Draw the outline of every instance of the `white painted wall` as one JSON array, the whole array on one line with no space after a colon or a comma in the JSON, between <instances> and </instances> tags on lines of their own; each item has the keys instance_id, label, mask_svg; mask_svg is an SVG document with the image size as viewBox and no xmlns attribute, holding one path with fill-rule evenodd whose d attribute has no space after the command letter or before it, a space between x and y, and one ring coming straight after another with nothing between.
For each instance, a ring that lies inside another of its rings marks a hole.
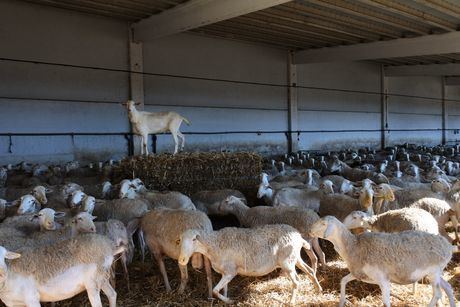
<instances>
[{"instance_id":1,"label":"white painted wall","mask_svg":"<svg viewBox=\"0 0 460 307\"><path fill-rule=\"evenodd\" d=\"M112 72L0 61L0 97L48 98L57 100L10 99L0 98L1 111L0 132L4 133L125 132L129 130L126 112L118 103L127 99L129 94L128 73ZM244 132L239 134L187 135L186 150L255 150L268 154L285 152L287 147L286 136L282 133L267 134L262 132L287 130L287 88L145 75L145 101L147 111L177 111L192 121L192 125L183 127L184 132ZM17 1L5 0L0 3L0 57L24 59L81 65L128 69L127 24L116 20ZM287 84L287 53L283 50L252 44L188 34L183 34L144 43L144 71L154 73L281 84ZM333 92L316 89L299 89L299 130L380 130L380 96L360 93ZM125 155L127 151L126 140L121 136L106 137L98 136L49 136L45 137L13 137L10 151L9 137L0 137L0 164L24 160L35 161L50 161L75 159L103 159ZM298 66L298 84L302 86L380 92L380 67L376 64L361 62L355 63L312 64ZM413 99L391 97L390 102L389 128L441 128L441 104ZM380 145L380 131L365 132L301 133L299 148L309 150L332 150L342 148ZM441 97L441 78L406 78L389 78L389 92ZM436 144L440 142L441 133L403 133L391 132L390 143L412 142ZM460 109L457 103L449 103L449 127L459 127ZM172 151L173 143L170 135L160 135L158 142L159 151ZM448 90L449 97L460 99L459 88ZM448 140L454 140L459 136L450 132ZM87 101L104 101L108 103L91 103ZM247 131L260 131L260 133L243 133Z\"/></svg>"},{"instance_id":2,"label":"white painted wall","mask_svg":"<svg viewBox=\"0 0 460 307\"><path fill-rule=\"evenodd\" d=\"M318 89L299 89L299 130L367 130L380 129L380 95L326 91ZM298 66L298 85L320 88L329 88L376 92L380 92L380 66L376 64L356 63L307 64ZM355 148L365 146L380 147L380 132L376 132L349 132L317 133L302 133L300 137L300 148L304 149L325 150L331 150L351 147Z\"/></svg>"},{"instance_id":3,"label":"white painted wall","mask_svg":"<svg viewBox=\"0 0 460 307\"><path fill-rule=\"evenodd\" d=\"M256 131L287 131L287 88L174 78L145 76L144 80L146 109L150 111L169 110L178 112L193 122L191 127L184 126L182 131L189 132ZM251 44L187 34L181 34L155 41L144 43L144 71L157 73L265 83L286 84L287 72L287 51ZM267 134L243 133L245 134L211 135L186 135L187 146L201 150L255 150L266 153L281 153L286 151L286 138L283 133ZM173 145L171 136L159 136L158 149L171 151Z\"/></svg>"},{"instance_id":4,"label":"white painted wall","mask_svg":"<svg viewBox=\"0 0 460 307\"><path fill-rule=\"evenodd\" d=\"M388 107L389 113L388 120L390 129L438 129L442 128L442 106L441 102L442 92L442 82L441 77L389 77L388 80L389 93L428 97L436 97L440 99L436 101L417 98L398 97L390 96L388 102ZM441 143L442 137L441 131L422 131L418 132L414 131L391 131L389 137L389 144L400 144L406 142L418 144L427 144L436 145Z\"/></svg>"},{"instance_id":5,"label":"white painted wall","mask_svg":"<svg viewBox=\"0 0 460 307\"><path fill-rule=\"evenodd\" d=\"M42 101L23 99L14 100L0 99L1 110L0 131L4 133L11 132L27 133L32 132L52 133L57 132L116 132L128 130L126 115L121 105L110 103L83 103L78 101L85 100L120 102L128 99L128 77L126 73L99 71L0 61L0 96L14 97L63 99L63 101ZM14 58L81 65L127 69L127 24L120 21L58 9L50 8L19 1L4 0L0 2L0 58ZM47 161L60 159L65 160L76 158L104 158L125 154L127 146L123 137L76 137L48 137L12 137L12 153L8 153L9 137L0 137L0 161L5 163L23 160Z\"/></svg>"}]
</instances>

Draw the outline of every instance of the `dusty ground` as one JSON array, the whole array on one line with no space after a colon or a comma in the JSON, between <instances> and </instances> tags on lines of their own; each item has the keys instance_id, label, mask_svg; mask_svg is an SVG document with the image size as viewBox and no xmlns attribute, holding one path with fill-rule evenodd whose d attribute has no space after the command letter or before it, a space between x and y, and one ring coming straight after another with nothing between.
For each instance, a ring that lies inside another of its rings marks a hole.
<instances>
[{"instance_id":1,"label":"dusty ground","mask_svg":"<svg viewBox=\"0 0 460 307\"><path fill-rule=\"evenodd\" d=\"M117 284L118 300L118 306L130 306L134 307L147 306L225 306L218 300L207 301L207 291L204 273L190 270L190 278L186 294L180 295L175 292L166 293L157 265L149 257L145 264L136 259L130 268L131 280L131 288L129 292L122 276L118 276ZM238 276L229 284L229 296L240 306L280 306L289 302L291 285L287 278L276 272L267 276L256 278L242 277ZM327 242L322 242L327 258L327 267L320 267L318 271L318 278L323 288L323 293L317 293L309 280L304 274L300 272L301 285L298 293L296 306L338 306L340 281L348 272L344 263L335 253L331 245ZM392 306L426 306L431 298L432 292L429 284L418 284L416 296L412 295L412 285L404 286L392 285L391 291L394 295L391 299ZM376 286L357 281L348 283L347 290L347 298L353 306L382 306L380 289ZM460 254L455 254L443 277L453 286L458 306L460 297ZM176 290L180 277L177 265L173 260L167 260L166 265L172 288ZM57 304L64 307L90 306L85 293L77 298ZM214 273L214 284L218 281L220 276ZM443 295L443 305L447 306L447 297ZM104 304L108 304L104 296Z\"/></svg>"}]
</instances>

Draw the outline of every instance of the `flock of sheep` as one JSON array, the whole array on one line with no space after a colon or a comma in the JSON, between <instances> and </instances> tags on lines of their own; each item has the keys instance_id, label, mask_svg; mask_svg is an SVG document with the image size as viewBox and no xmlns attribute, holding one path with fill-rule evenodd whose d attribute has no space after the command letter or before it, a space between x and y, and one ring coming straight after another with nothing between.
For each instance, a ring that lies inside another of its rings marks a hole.
<instances>
[{"instance_id":1,"label":"flock of sheep","mask_svg":"<svg viewBox=\"0 0 460 307\"><path fill-rule=\"evenodd\" d=\"M189 197L179 192L149 190L139 178L123 180L115 185L108 181L116 165L112 161L81 167L78 162L70 162L63 166L33 165L24 163L14 166L10 165L0 168L0 300L8 306L40 306L40 302L55 302L68 299L86 290L91 306L101 306L100 290L106 295L111 307L116 306L117 294L114 288L114 276L119 266L129 286L129 267L137 250L143 260L148 249L158 265L166 291L172 291L164 261L165 256L177 260L181 278L178 293L184 292L187 287L189 261L194 269L204 269L209 298L216 298L226 303L232 303L227 290L234 276L263 276L277 269L282 271L292 284L290 303L295 304L297 291L301 284L297 269L304 273L319 294L323 289L317 277L318 262L328 269L320 238L332 242L336 251L345 262L349 271L340 283L340 307L346 304L346 284L355 279L380 286L384 306L390 306L390 283L415 284L427 276L434 293L428 306L435 306L445 292L450 306L457 306L452 287L443 277L443 272L457 249L460 212L460 165L457 161L460 148L435 147L431 148L405 145L377 152L366 149L316 155L301 153L286 156L279 162L268 163L257 187L257 197L263 199L267 206L252 206L241 192L229 189L197 192ZM209 216L222 216L235 215L241 227L226 227L214 230ZM445 225L452 223L456 239L449 236ZM222 276L216 284L212 277L213 270ZM308 262L301 257L301 250L306 252Z\"/></svg>"}]
</instances>

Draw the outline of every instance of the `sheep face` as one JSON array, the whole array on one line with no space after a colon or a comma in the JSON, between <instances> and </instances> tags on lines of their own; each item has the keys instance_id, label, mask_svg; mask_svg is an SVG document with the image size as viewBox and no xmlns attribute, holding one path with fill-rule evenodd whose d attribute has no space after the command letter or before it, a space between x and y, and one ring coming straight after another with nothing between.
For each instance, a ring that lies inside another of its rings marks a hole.
<instances>
[{"instance_id":1,"label":"sheep face","mask_svg":"<svg viewBox=\"0 0 460 307\"><path fill-rule=\"evenodd\" d=\"M180 252L179 256L178 261L180 265L187 265L190 259L194 253L202 253L205 249L203 245L200 241L200 235L198 231L191 229L193 230L188 230L184 232L181 236L180 240L176 243L180 245Z\"/></svg>"},{"instance_id":2,"label":"sheep face","mask_svg":"<svg viewBox=\"0 0 460 307\"><path fill-rule=\"evenodd\" d=\"M259 186L257 194L257 198L264 198L262 197L267 196L269 197L273 192L272 188L270 186L263 183L262 182Z\"/></svg>"},{"instance_id":3,"label":"sheep face","mask_svg":"<svg viewBox=\"0 0 460 307\"><path fill-rule=\"evenodd\" d=\"M7 275L7 267L5 262L5 258L11 260L19 258L22 255L7 250L2 246L0 246L0 284L6 281Z\"/></svg>"},{"instance_id":4,"label":"sheep face","mask_svg":"<svg viewBox=\"0 0 460 307\"><path fill-rule=\"evenodd\" d=\"M438 179L433 180L431 184L431 190L434 192L439 192L446 193L450 192L451 188L451 185L446 180L442 178L438 178Z\"/></svg>"},{"instance_id":5,"label":"sheep face","mask_svg":"<svg viewBox=\"0 0 460 307\"><path fill-rule=\"evenodd\" d=\"M119 196L120 199L125 198L134 199L136 194L136 191L137 187L133 184L131 180L126 179L122 181L121 181L120 185Z\"/></svg>"},{"instance_id":6,"label":"sheep face","mask_svg":"<svg viewBox=\"0 0 460 307\"><path fill-rule=\"evenodd\" d=\"M102 187L102 198L107 198L112 188L112 184L108 181L104 181L106 182L103 182Z\"/></svg>"},{"instance_id":7,"label":"sheep face","mask_svg":"<svg viewBox=\"0 0 460 307\"><path fill-rule=\"evenodd\" d=\"M232 213L234 210L236 202L237 203L244 203L242 199L234 196L232 195L233 196L229 196L225 199L219 204L218 211L224 214Z\"/></svg>"},{"instance_id":8,"label":"sheep face","mask_svg":"<svg viewBox=\"0 0 460 307\"><path fill-rule=\"evenodd\" d=\"M93 210L94 210L96 201L94 197L92 196L88 196L84 198L82 202L82 210L87 213L92 214Z\"/></svg>"},{"instance_id":9,"label":"sheep face","mask_svg":"<svg viewBox=\"0 0 460 307\"><path fill-rule=\"evenodd\" d=\"M87 195L81 191L74 191L71 195L70 199L69 200L69 207L71 208L75 208L81 204L83 200Z\"/></svg>"},{"instance_id":10,"label":"sheep face","mask_svg":"<svg viewBox=\"0 0 460 307\"><path fill-rule=\"evenodd\" d=\"M339 193L344 194L351 192L353 189L353 184L348 180L344 180L341 185L339 189Z\"/></svg>"},{"instance_id":11,"label":"sheep face","mask_svg":"<svg viewBox=\"0 0 460 307\"><path fill-rule=\"evenodd\" d=\"M145 192L147 190L143 182L138 178L136 178L131 181L132 185L135 189L136 192Z\"/></svg>"},{"instance_id":12,"label":"sheep face","mask_svg":"<svg viewBox=\"0 0 460 307\"><path fill-rule=\"evenodd\" d=\"M383 198L388 201L394 201L395 199L395 197L392 188L387 184L381 184L376 187L375 188L374 195L379 198Z\"/></svg>"},{"instance_id":13,"label":"sheep face","mask_svg":"<svg viewBox=\"0 0 460 307\"><path fill-rule=\"evenodd\" d=\"M313 237L324 238L322 239L327 239L334 235L334 234L337 230L337 224L340 223L335 217L331 216L325 216L313 224L310 231L310 235Z\"/></svg>"},{"instance_id":14,"label":"sheep face","mask_svg":"<svg viewBox=\"0 0 460 307\"><path fill-rule=\"evenodd\" d=\"M83 188L79 185L75 183L69 183L65 185L62 190L62 195L64 199L68 199L71 194L75 191L80 190L78 191L83 191Z\"/></svg>"},{"instance_id":15,"label":"sheep face","mask_svg":"<svg viewBox=\"0 0 460 307\"><path fill-rule=\"evenodd\" d=\"M38 202L34 196L30 195L25 195L20 198L20 204L16 214L20 215L37 212L41 207L40 203Z\"/></svg>"},{"instance_id":16,"label":"sheep face","mask_svg":"<svg viewBox=\"0 0 460 307\"><path fill-rule=\"evenodd\" d=\"M342 171L343 167L343 162L337 159L336 160L335 159L331 165L330 164L329 171L332 173L338 172L339 174Z\"/></svg>"},{"instance_id":17,"label":"sheep face","mask_svg":"<svg viewBox=\"0 0 460 307\"><path fill-rule=\"evenodd\" d=\"M59 218L65 216L65 212L57 212L54 210L50 208L45 208L41 210L40 211L40 212L34 216L34 218L38 218L39 222L41 228L45 230L56 230L58 226L56 222L55 223L55 218Z\"/></svg>"},{"instance_id":18,"label":"sheep face","mask_svg":"<svg viewBox=\"0 0 460 307\"><path fill-rule=\"evenodd\" d=\"M261 173L260 178L261 176L261 184L267 185L268 187L269 183L269 179L267 178L269 178L268 174L264 173ZM273 159L272 161L274 161Z\"/></svg>"},{"instance_id":19,"label":"sheep face","mask_svg":"<svg viewBox=\"0 0 460 307\"><path fill-rule=\"evenodd\" d=\"M334 184L329 180L325 180L320 184L319 189L321 190L326 194L334 194Z\"/></svg>"},{"instance_id":20,"label":"sheep face","mask_svg":"<svg viewBox=\"0 0 460 307\"><path fill-rule=\"evenodd\" d=\"M74 226L78 233L96 233L96 228L93 220L97 218L86 212L81 212L75 216L72 220L72 225Z\"/></svg>"},{"instance_id":21,"label":"sheep face","mask_svg":"<svg viewBox=\"0 0 460 307\"><path fill-rule=\"evenodd\" d=\"M37 186L35 187L34 187L31 193L42 205L46 205L47 203L47 199L46 195L48 192L49 194L51 190L48 189L43 186Z\"/></svg>"},{"instance_id":22,"label":"sheep face","mask_svg":"<svg viewBox=\"0 0 460 307\"><path fill-rule=\"evenodd\" d=\"M351 213L344 219L343 224L349 229L353 229L358 228L365 227L364 219L368 216L365 212L359 211L354 211Z\"/></svg>"}]
</instances>

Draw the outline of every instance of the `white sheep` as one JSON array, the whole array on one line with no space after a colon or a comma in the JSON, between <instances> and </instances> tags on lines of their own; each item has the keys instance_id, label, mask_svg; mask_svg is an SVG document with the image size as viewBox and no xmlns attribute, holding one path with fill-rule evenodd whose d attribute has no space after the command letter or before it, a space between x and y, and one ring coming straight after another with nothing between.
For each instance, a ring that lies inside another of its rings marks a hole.
<instances>
[{"instance_id":1,"label":"white sheep","mask_svg":"<svg viewBox=\"0 0 460 307\"><path fill-rule=\"evenodd\" d=\"M353 198L347 195L339 194L335 194L326 196L321 199L319 210L319 215L321 216L332 215L342 221L353 211L365 211L373 215L372 203L373 205L373 190L370 188L364 188L360 190L358 199Z\"/></svg>"},{"instance_id":2,"label":"white sheep","mask_svg":"<svg viewBox=\"0 0 460 307\"><path fill-rule=\"evenodd\" d=\"M321 199L329 195L334 193L333 186L332 182L325 180L320 185L319 189L312 190L310 189L283 188L283 189L276 191L273 197L272 205L275 207L298 207L306 209L311 209L318 212L319 210Z\"/></svg>"},{"instance_id":3,"label":"white sheep","mask_svg":"<svg viewBox=\"0 0 460 307\"><path fill-rule=\"evenodd\" d=\"M227 189L222 189L220 190L205 190L199 191L195 193L191 196L191 200L198 210L202 211L209 215L221 215L218 209L220 202L221 202L230 196L234 196L240 199L245 203L247 203L245 196L241 192L237 190Z\"/></svg>"},{"instance_id":4,"label":"white sheep","mask_svg":"<svg viewBox=\"0 0 460 307\"><path fill-rule=\"evenodd\" d=\"M128 116L134 133L141 136L142 140L141 154L148 155L148 138L149 134L155 134L169 132L172 134L175 144L174 154L178 153L179 141L179 137L181 140L181 150L183 150L185 141L185 137L179 130L180 127L183 121L189 125L191 124L187 119L175 112L152 112L138 111L135 106L136 104L134 101L130 100L125 103L128 110Z\"/></svg>"},{"instance_id":5,"label":"white sheep","mask_svg":"<svg viewBox=\"0 0 460 307\"><path fill-rule=\"evenodd\" d=\"M84 235L47 246L42 246L35 249L26 251L22 254L13 253L0 245L0 282L2 286L0 293L0 299L8 306L40 306L40 302L55 302L72 297L86 290L92 307L102 307L100 296L101 289L108 298L110 307L116 307L116 292L111 286L109 281L110 271L114 258L123 248L116 248L108 238L94 234L92 235ZM9 258L11 262L7 265L4 260Z\"/></svg>"},{"instance_id":6,"label":"white sheep","mask_svg":"<svg viewBox=\"0 0 460 307\"><path fill-rule=\"evenodd\" d=\"M293 285L290 302L295 304L296 291L299 285L296 267L304 271L314 284L318 291L323 291L311 268L306 265L301 258L300 254L301 248L310 249L310 245L302 238L301 234L292 227L287 225L266 225L256 228L237 228L229 227L216 231L206 231L194 229L185 231L181 237L181 245L179 259L179 264L186 266L191 256L195 253L201 253L210 260L213 269L222 275L221 279L213 289L213 294L226 303L233 303L227 296L227 285L236 275L253 276L263 276L278 268L282 269L290 279ZM224 288L224 294L219 293Z\"/></svg>"},{"instance_id":7,"label":"white sheep","mask_svg":"<svg viewBox=\"0 0 460 307\"><path fill-rule=\"evenodd\" d=\"M97 200L91 196L86 196L82 202L82 211L96 215L100 221L106 221L110 219L116 219L122 221L126 225L133 220L141 218L143 215L149 211L147 201L142 199L129 199Z\"/></svg>"},{"instance_id":8,"label":"white sheep","mask_svg":"<svg viewBox=\"0 0 460 307\"><path fill-rule=\"evenodd\" d=\"M208 217L202 211L174 210L163 208L159 208L151 211L143 217L140 224L141 234L145 241L157 262L164 280L166 291L172 291L168 278L163 259L165 255L173 259L179 259L181 234L185 231L191 229L199 229L205 232L212 231L212 224ZM212 298L212 274L209 261L205 256L203 260L202 255L196 254L191 264L196 268L201 268L204 261L209 292L209 297ZM187 263L183 264L179 262L179 267L181 275L181 281L178 292L182 293L185 289L188 279Z\"/></svg>"},{"instance_id":9,"label":"white sheep","mask_svg":"<svg viewBox=\"0 0 460 307\"><path fill-rule=\"evenodd\" d=\"M306 241L310 243L313 249L319 257L322 264L326 265L325 256L319 244L318 239L310 236L310 228L312 224L319 220L317 213L312 210L293 207L281 207L259 206L250 208L240 199L234 196L229 196L219 204L218 211L223 214L232 214L236 216L240 224L245 227L256 227L269 224L286 224L291 226L298 230ZM312 250L306 250L307 254L311 260L313 271L316 272L317 264L317 258L315 254Z\"/></svg>"},{"instance_id":10,"label":"white sheep","mask_svg":"<svg viewBox=\"0 0 460 307\"><path fill-rule=\"evenodd\" d=\"M343 223L348 229L363 228L378 232L386 232L390 233L395 232L400 232L408 230L416 230L423 231L434 234L439 234L438 224L435 218L428 212L422 209L416 208L402 208L404 209L390 210L384 213L373 216L361 211L355 211L351 213L344 219Z\"/></svg>"},{"instance_id":11,"label":"white sheep","mask_svg":"<svg viewBox=\"0 0 460 307\"><path fill-rule=\"evenodd\" d=\"M449 242L453 241L446 231L445 228L446 223L451 220L454 227L455 235L457 243L459 241L458 228L458 221L456 217L456 213L446 201L434 198L423 198L410 205L411 208L417 208L422 209L427 211L435 218L438 223L439 229L439 233L446 238Z\"/></svg>"},{"instance_id":12,"label":"white sheep","mask_svg":"<svg viewBox=\"0 0 460 307\"><path fill-rule=\"evenodd\" d=\"M443 271L452 258L453 246L443 237L419 231L406 231L399 233L375 233L369 232L354 236L339 220L331 216L325 216L312 226L312 235L331 241L335 249L346 263L351 273L342 278L340 290L340 307L345 306L345 291L347 283L356 279L366 282L379 285L382 292L383 302L386 307L390 307L390 282L401 284L412 284L428 275L433 288L433 297L429 306L434 307L442 295L440 287L447 293L451 307L455 307L455 303L452 288L442 277Z\"/></svg>"}]
</instances>

